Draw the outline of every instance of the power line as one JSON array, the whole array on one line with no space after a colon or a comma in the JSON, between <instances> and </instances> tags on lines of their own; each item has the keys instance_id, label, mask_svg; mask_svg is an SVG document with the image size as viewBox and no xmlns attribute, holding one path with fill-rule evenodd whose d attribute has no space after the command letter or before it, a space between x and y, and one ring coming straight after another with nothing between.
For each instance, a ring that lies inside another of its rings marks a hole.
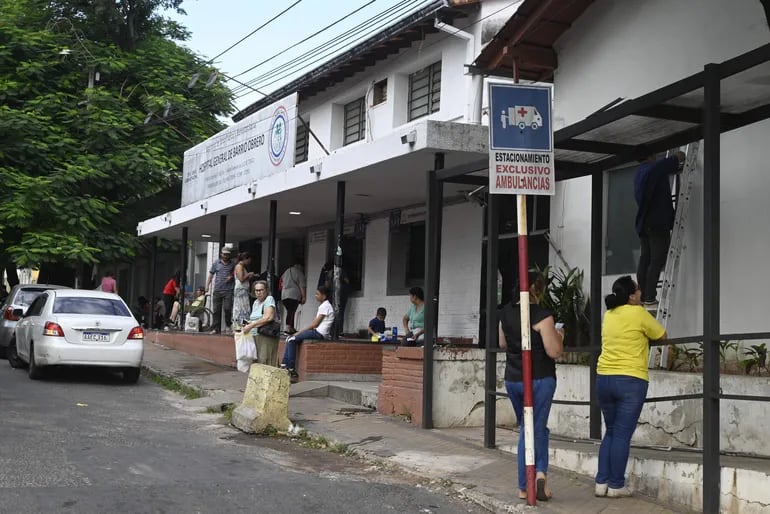
<instances>
[{"instance_id":1,"label":"power line","mask_svg":"<svg viewBox=\"0 0 770 514\"><path fill-rule=\"evenodd\" d=\"M259 84L263 87L274 83L296 72L299 67L311 67L340 51L348 41L369 36L381 30L386 25L398 19L416 5L414 0L405 0L372 17L347 31L304 53L287 62L248 81L249 84ZM265 84L265 80L278 76L278 79ZM237 95L244 88L236 88L232 91ZM375 26L374 30L368 30ZM236 95L236 99L241 97Z\"/></svg>"},{"instance_id":2,"label":"power line","mask_svg":"<svg viewBox=\"0 0 770 514\"><path fill-rule=\"evenodd\" d=\"M296 0L295 2L279 13L259 26L251 32L209 60L208 64L212 63L218 58L237 46L260 30L274 21L297 5L304 0Z\"/></svg>"},{"instance_id":3,"label":"power line","mask_svg":"<svg viewBox=\"0 0 770 514\"><path fill-rule=\"evenodd\" d=\"M284 49L270 57L251 67L233 76L235 77L239 77L251 71L281 55L292 48L304 43L334 26L367 7L377 0L370 0L370 1L339 19L308 36L302 40Z\"/></svg>"}]
</instances>

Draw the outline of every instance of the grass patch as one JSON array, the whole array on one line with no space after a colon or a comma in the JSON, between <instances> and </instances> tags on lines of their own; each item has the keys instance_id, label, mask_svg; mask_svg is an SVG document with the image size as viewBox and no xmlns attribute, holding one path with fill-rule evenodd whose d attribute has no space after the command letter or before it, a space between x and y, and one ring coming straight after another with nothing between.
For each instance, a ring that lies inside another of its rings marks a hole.
<instances>
[{"instance_id":1,"label":"grass patch","mask_svg":"<svg viewBox=\"0 0 770 514\"><path fill-rule=\"evenodd\" d=\"M345 456L355 456L356 454L355 450L350 449L347 444L336 442L331 442L323 436L311 435L304 429L298 433L298 435L294 437L302 447L307 448L319 449L326 450L333 453Z\"/></svg>"},{"instance_id":2,"label":"grass patch","mask_svg":"<svg viewBox=\"0 0 770 514\"><path fill-rule=\"evenodd\" d=\"M227 404L210 406L205 409L205 413L212 414L220 414L224 416L228 422L232 421L233 412L237 406L233 403L229 403Z\"/></svg>"},{"instance_id":3,"label":"grass patch","mask_svg":"<svg viewBox=\"0 0 770 514\"><path fill-rule=\"evenodd\" d=\"M185 384L175 378L166 376L150 371L145 368L143 372L146 377L166 389L181 395L188 399L197 399L203 397L202 391L198 388L192 387Z\"/></svg>"}]
</instances>

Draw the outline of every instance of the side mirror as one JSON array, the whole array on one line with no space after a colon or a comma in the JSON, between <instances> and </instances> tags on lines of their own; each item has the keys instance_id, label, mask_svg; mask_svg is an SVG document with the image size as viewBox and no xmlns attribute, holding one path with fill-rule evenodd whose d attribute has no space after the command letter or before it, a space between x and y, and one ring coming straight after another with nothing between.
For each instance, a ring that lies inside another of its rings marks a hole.
<instances>
[{"instance_id":1,"label":"side mirror","mask_svg":"<svg viewBox=\"0 0 770 514\"><path fill-rule=\"evenodd\" d=\"M17 318L21 318L24 317L24 310L19 308L12 310L12 315Z\"/></svg>"}]
</instances>

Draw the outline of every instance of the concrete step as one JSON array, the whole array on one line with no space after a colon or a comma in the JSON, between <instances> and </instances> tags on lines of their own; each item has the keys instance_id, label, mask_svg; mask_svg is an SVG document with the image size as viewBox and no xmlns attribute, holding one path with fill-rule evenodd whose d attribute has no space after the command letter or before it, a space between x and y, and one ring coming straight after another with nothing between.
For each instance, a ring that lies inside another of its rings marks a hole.
<instances>
[{"instance_id":1,"label":"concrete step","mask_svg":"<svg viewBox=\"0 0 770 514\"><path fill-rule=\"evenodd\" d=\"M632 447L627 469L628 484L632 490L667 504L678 505L697 512L702 511L703 476L702 457L699 452ZM747 514L767 514L770 510L770 460L762 458L723 456L721 460L721 497L720 512ZM552 440L550 446L549 463L554 466L591 477L595 475L598 464L599 442ZM516 446L513 444L498 446L501 450L516 454Z\"/></svg>"},{"instance_id":2,"label":"concrete step","mask_svg":"<svg viewBox=\"0 0 770 514\"><path fill-rule=\"evenodd\" d=\"M295 397L328 397L351 405L360 406L371 409L376 409L377 405L377 398L379 386L379 382L335 382L306 381L291 385L290 396Z\"/></svg>"}]
</instances>

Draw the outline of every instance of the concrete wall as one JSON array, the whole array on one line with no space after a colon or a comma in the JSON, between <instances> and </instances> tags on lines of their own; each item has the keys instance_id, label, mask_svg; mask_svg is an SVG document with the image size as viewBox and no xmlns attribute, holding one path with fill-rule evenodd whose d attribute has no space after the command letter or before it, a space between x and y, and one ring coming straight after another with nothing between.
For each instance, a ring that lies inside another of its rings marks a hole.
<instances>
[{"instance_id":1,"label":"concrete wall","mask_svg":"<svg viewBox=\"0 0 770 514\"><path fill-rule=\"evenodd\" d=\"M698 399L650 403L645 405L636 431L632 440L633 444L696 448L702 446L702 401ZM720 415L720 448L724 451L770 456L770 447L767 443L767 428L770 424L770 406L767 402L731 401L722 403ZM651 371L648 398L702 393L702 376L698 373ZM553 405L548 425L554 434L579 438L589 438L588 406ZM557 389L555 399L587 401L589 388L589 371L587 366L569 365L558 365L557 370ZM756 395L766 395L770 384L770 378L733 375L722 375L721 388L725 394Z\"/></svg>"},{"instance_id":2,"label":"concrete wall","mask_svg":"<svg viewBox=\"0 0 770 514\"><path fill-rule=\"evenodd\" d=\"M702 70L706 63L723 61L766 43L770 37L767 20L760 2L745 0L728 4L721 0L703 0L695 7L689 0L647 0L636 2L617 0L600 0L593 3L556 44L559 65L554 78L555 128L576 122L618 97L633 98ZM770 122L765 122L722 135L722 181L721 256L722 268L722 332L765 331L769 329L763 300L764 293L770 286L770 275L749 272L763 268L765 257L770 251L770 238L757 236L766 232L768 217L762 209L770 186L767 159L761 149L770 136ZM589 280L589 231L590 178L557 183L556 197L552 203L552 236L571 266L578 266L585 270L586 285ZM702 280L701 244L702 222L700 210L701 182L697 179L686 236L688 247L681 267L680 288L685 298L674 298L676 312L668 330L673 337L698 333L701 323L700 284ZM768 77L756 77L754 87L768 84Z\"/></svg>"}]
</instances>

